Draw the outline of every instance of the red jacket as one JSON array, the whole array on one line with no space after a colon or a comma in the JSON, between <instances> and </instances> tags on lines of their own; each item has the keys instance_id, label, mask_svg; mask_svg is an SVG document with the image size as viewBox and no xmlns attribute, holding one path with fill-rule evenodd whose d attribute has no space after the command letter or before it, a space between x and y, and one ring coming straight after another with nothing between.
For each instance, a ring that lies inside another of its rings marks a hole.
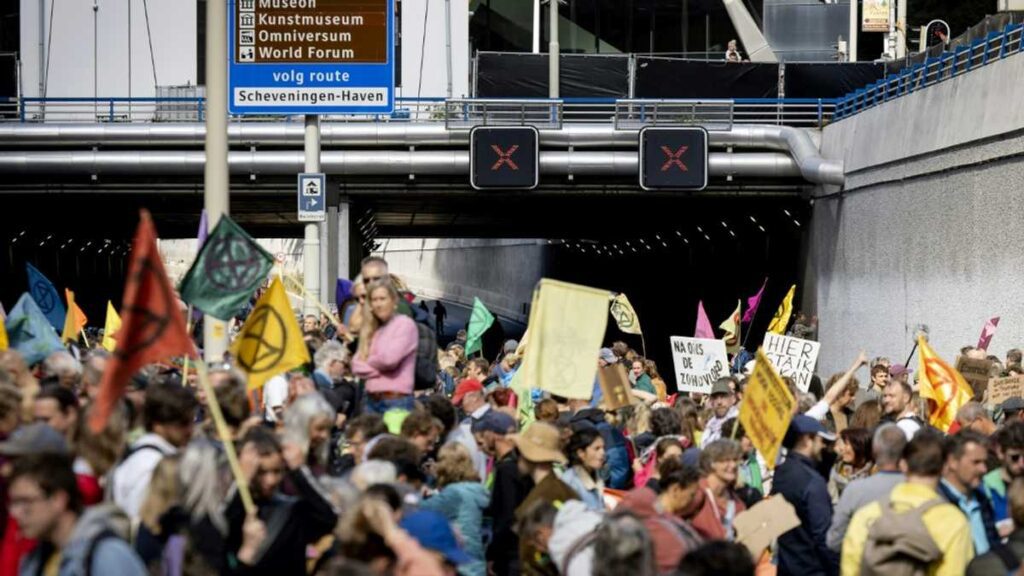
<instances>
[{"instance_id":1,"label":"red jacket","mask_svg":"<svg viewBox=\"0 0 1024 576\"><path fill-rule=\"evenodd\" d=\"M726 503L731 499L734 508L733 517L746 510L745 504L729 489L725 494L726 500L716 504L713 499L708 497L710 493L706 479L701 479L696 497L691 507L693 514L687 514L694 529L707 540L727 540L728 536L724 523L726 519L728 507Z\"/></svg>"}]
</instances>

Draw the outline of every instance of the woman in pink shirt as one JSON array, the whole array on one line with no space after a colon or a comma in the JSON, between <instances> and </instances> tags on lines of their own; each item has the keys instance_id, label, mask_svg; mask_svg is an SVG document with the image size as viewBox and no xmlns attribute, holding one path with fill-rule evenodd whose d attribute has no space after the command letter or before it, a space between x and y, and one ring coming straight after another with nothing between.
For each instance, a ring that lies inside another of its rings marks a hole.
<instances>
[{"instance_id":1,"label":"woman in pink shirt","mask_svg":"<svg viewBox=\"0 0 1024 576\"><path fill-rule=\"evenodd\" d=\"M391 282L382 278L367 285L367 301L362 315L365 320L361 329L358 351L352 365L353 373L364 380L367 394L366 412L382 414L393 407L410 410L414 408L413 396L415 364L418 339L418 331L412 318L397 313L399 294Z\"/></svg>"}]
</instances>

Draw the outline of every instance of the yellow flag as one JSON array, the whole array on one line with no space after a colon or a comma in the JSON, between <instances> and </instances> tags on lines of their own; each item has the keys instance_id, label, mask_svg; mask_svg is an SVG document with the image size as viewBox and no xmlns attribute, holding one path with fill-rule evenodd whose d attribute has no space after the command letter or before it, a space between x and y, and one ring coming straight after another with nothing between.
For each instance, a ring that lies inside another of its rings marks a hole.
<instances>
[{"instance_id":1,"label":"yellow flag","mask_svg":"<svg viewBox=\"0 0 1024 576\"><path fill-rule=\"evenodd\" d=\"M607 325L609 292L543 278L534 294L528 326L530 336L520 370L523 389L539 388L567 398L588 399L592 397L599 353Z\"/></svg>"},{"instance_id":2,"label":"yellow flag","mask_svg":"<svg viewBox=\"0 0 1024 576\"><path fill-rule=\"evenodd\" d=\"M719 328L727 332L723 337L728 354L737 354L741 346L741 301L738 300L737 308L727 319L720 324Z\"/></svg>"},{"instance_id":3,"label":"yellow flag","mask_svg":"<svg viewBox=\"0 0 1024 576\"><path fill-rule=\"evenodd\" d=\"M772 320L767 330L768 333L784 334L790 319L792 312L792 303L795 293L796 285L792 285Z\"/></svg>"},{"instance_id":4,"label":"yellow flag","mask_svg":"<svg viewBox=\"0 0 1024 576\"><path fill-rule=\"evenodd\" d=\"M5 326L2 317L0 317L0 351L8 349L9 345L9 341Z\"/></svg>"},{"instance_id":5,"label":"yellow flag","mask_svg":"<svg viewBox=\"0 0 1024 576\"><path fill-rule=\"evenodd\" d=\"M78 340L80 331L87 325L87 318L82 310L76 305L74 293L70 289L65 289L67 304L67 310L64 327L62 335L62 342L65 343Z\"/></svg>"},{"instance_id":6,"label":"yellow flag","mask_svg":"<svg viewBox=\"0 0 1024 576\"><path fill-rule=\"evenodd\" d=\"M973 390L960 373L939 357L935 353L923 336L918 336L919 371L919 385L920 397L928 400L930 424L942 432L947 432L955 420L959 409L973 399Z\"/></svg>"},{"instance_id":7,"label":"yellow flag","mask_svg":"<svg viewBox=\"0 0 1024 576\"><path fill-rule=\"evenodd\" d=\"M744 394L739 413L739 420L752 443L762 455L768 468L774 469L778 457L778 453L792 418L796 401L786 385L762 350L758 348L754 370L744 388Z\"/></svg>"},{"instance_id":8,"label":"yellow flag","mask_svg":"<svg viewBox=\"0 0 1024 576\"><path fill-rule=\"evenodd\" d=\"M108 300L102 345L102 347L108 351L113 352L116 346L116 342L115 337L121 326L121 319L112 305Z\"/></svg>"},{"instance_id":9,"label":"yellow flag","mask_svg":"<svg viewBox=\"0 0 1024 576\"><path fill-rule=\"evenodd\" d=\"M642 332L638 316L627 297L625 293L619 293L613 300L610 307L610 313L615 320L620 330L625 333L637 335L641 335Z\"/></svg>"},{"instance_id":10,"label":"yellow flag","mask_svg":"<svg viewBox=\"0 0 1024 576\"><path fill-rule=\"evenodd\" d=\"M250 390L262 387L265 381L288 370L309 362L310 357L299 326L279 277L275 277L270 287L259 300L242 327L230 350L239 367L248 374L248 386Z\"/></svg>"}]
</instances>

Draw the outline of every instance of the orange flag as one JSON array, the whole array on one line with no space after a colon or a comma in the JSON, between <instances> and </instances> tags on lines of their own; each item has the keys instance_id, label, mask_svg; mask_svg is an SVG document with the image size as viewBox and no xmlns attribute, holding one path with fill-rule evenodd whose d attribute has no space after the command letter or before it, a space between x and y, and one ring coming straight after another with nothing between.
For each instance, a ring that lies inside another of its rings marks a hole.
<instances>
[{"instance_id":1,"label":"orange flag","mask_svg":"<svg viewBox=\"0 0 1024 576\"><path fill-rule=\"evenodd\" d=\"M101 382L96 408L89 423L94 433L101 431L118 400L122 397L127 384L132 375L145 365L174 356L195 355L195 348L187 333L184 317L178 310L175 293L165 271L156 243L157 237L149 212L143 209L140 213L140 221L132 246L131 258L123 296L122 325L116 336L117 345Z\"/></svg>"},{"instance_id":2,"label":"orange flag","mask_svg":"<svg viewBox=\"0 0 1024 576\"><path fill-rule=\"evenodd\" d=\"M929 416L929 423L942 432L948 432L955 421L957 412L973 398L973 390L960 373L946 362L936 355L923 336L918 336L919 362L919 386L920 396L928 400Z\"/></svg>"},{"instance_id":3,"label":"orange flag","mask_svg":"<svg viewBox=\"0 0 1024 576\"><path fill-rule=\"evenodd\" d=\"M65 344L71 341L77 341L81 332L87 324L87 318L84 313L75 301L75 294L70 290L65 287L65 294L68 307L62 336L62 340Z\"/></svg>"}]
</instances>

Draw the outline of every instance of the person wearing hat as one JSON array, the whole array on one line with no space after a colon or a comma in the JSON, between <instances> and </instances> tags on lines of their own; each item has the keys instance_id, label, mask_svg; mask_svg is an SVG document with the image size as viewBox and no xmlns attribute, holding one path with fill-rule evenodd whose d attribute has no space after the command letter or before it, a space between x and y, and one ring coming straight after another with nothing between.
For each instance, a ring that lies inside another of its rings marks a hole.
<instances>
[{"instance_id":1,"label":"person wearing hat","mask_svg":"<svg viewBox=\"0 0 1024 576\"><path fill-rule=\"evenodd\" d=\"M739 413L736 403L736 395L732 385L732 380L728 376L718 379L712 387L710 397L710 404L714 412L713 417L709 419L705 427L701 442L702 448L721 437L722 425L731 418L737 418Z\"/></svg>"},{"instance_id":2,"label":"person wearing hat","mask_svg":"<svg viewBox=\"0 0 1024 576\"><path fill-rule=\"evenodd\" d=\"M519 472L532 480L534 487L515 510L516 521L520 521L528 514L537 502L548 502L556 505L571 500L579 500L577 493L559 478L554 469L555 463L565 465L567 460L561 450L561 436L557 427L545 423L533 422L521 434L514 436L514 441L519 452ZM537 563L538 552L533 543L524 539L519 542L520 565L523 573L536 573L541 570Z\"/></svg>"},{"instance_id":3,"label":"person wearing hat","mask_svg":"<svg viewBox=\"0 0 1024 576\"><path fill-rule=\"evenodd\" d=\"M1004 401L1000 406L1000 410L1003 415L1003 425L1016 421L1024 421L1024 398L1018 397L1012 397Z\"/></svg>"},{"instance_id":4,"label":"person wearing hat","mask_svg":"<svg viewBox=\"0 0 1024 576\"><path fill-rule=\"evenodd\" d=\"M828 432L819 421L804 415L796 415L791 422L788 436L792 443L785 462L775 470L772 493L780 495L796 508L801 525L778 538L778 575L783 576L789 575L812 576L830 576L836 574L839 568L839 555L827 546L827 536L832 520L833 508L824 477L816 471L827 442L835 442L836 436Z\"/></svg>"},{"instance_id":5,"label":"person wearing hat","mask_svg":"<svg viewBox=\"0 0 1024 576\"><path fill-rule=\"evenodd\" d=\"M514 528L516 522L515 513L517 507L522 503L533 488L533 480L519 473L519 454L515 442L516 422L510 415L491 409L481 418L472 422L472 431L478 445L485 454L493 459L493 485L487 514L492 520L493 536L485 556L497 576L506 576L519 573L517 552L519 547L519 540Z\"/></svg>"},{"instance_id":6,"label":"person wearing hat","mask_svg":"<svg viewBox=\"0 0 1024 576\"><path fill-rule=\"evenodd\" d=\"M417 541L421 546L440 560L444 562L447 574L454 576L457 567L472 561L471 557L460 547L448 521L442 514L429 510L421 510L404 515L398 525Z\"/></svg>"},{"instance_id":7,"label":"person wearing hat","mask_svg":"<svg viewBox=\"0 0 1024 576\"><path fill-rule=\"evenodd\" d=\"M449 436L448 441L456 441L464 445L471 453L476 470L481 478L487 478L487 456L481 452L472 434L472 422L479 419L491 410L491 405L487 402L483 385L476 379L468 378L461 381L456 387L452 400L453 405L461 410L465 416Z\"/></svg>"}]
</instances>

